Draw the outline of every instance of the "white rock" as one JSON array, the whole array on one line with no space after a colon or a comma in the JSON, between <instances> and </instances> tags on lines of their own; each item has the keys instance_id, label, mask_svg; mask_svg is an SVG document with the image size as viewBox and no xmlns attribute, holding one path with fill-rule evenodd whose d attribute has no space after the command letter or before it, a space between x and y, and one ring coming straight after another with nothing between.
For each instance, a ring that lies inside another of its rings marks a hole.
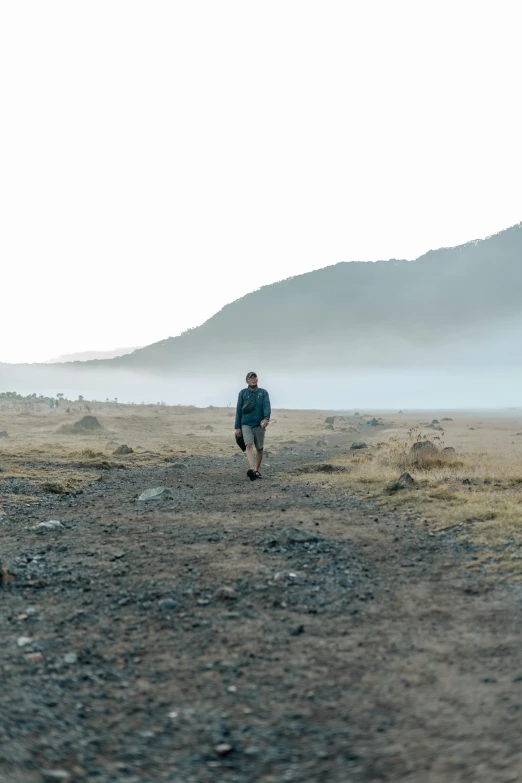
<instances>
[{"instance_id":1,"label":"white rock","mask_svg":"<svg viewBox=\"0 0 522 783\"><path fill-rule=\"evenodd\" d=\"M50 521L45 521L38 524L35 528L52 529L65 529L63 525L60 521L56 520L48 520Z\"/></svg>"},{"instance_id":2,"label":"white rock","mask_svg":"<svg viewBox=\"0 0 522 783\"><path fill-rule=\"evenodd\" d=\"M19 647L23 647L32 642L32 638L25 636L19 636L17 640L17 644Z\"/></svg>"},{"instance_id":3,"label":"white rock","mask_svg":"<svg viewBox=\"0 0 522 783\"><path fill-rule=\"evenodd\" d=\"M76 664L78 659L77 653L73 652L69 652L64 655L64 659L65 663L70 664Z\"/></svg>"},{"instance_id":4,"label":"white rock","mask_svg":"<svg viewBox=\"0 0 522 783\"><path fill-rule=\"evenodd\" d=\"M150 501L160 500L164 499L173 498L173 493L171 489L164 487L157 487L146 490L139 496L138 500L143 502Z\"/></svg>"}]
</instances>

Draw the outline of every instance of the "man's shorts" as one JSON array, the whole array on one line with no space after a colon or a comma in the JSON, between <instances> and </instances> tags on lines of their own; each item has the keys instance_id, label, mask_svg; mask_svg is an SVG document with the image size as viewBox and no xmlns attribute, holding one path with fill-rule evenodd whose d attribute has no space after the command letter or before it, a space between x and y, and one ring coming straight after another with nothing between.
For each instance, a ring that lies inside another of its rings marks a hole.
<instances>
[{"instance_id":1,"label":"man's shorts","mask_svg":"<svg viewBox=\"0 0 522 783\"><path fill-rule=\"evenodd\" d=\"M248 445L255 445L257 451L263 450L264 445L265 431L261 426L252 427L249 425L242 425L242 432L245 444Z\"/></svg>"}]
</instances>

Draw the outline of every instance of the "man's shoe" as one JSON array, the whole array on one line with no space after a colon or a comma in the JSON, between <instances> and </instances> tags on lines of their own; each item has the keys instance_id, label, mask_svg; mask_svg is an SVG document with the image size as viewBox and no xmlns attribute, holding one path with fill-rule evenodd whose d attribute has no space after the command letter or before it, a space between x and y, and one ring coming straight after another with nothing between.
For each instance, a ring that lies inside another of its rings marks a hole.
<instances>
[{"instance_id":1,"label":"man's shoe","mask_svg":"<svg viewBox=\"0 0 522 783\"><path fill-rule=\"evenodd\" d=\"M255 471L255 475L257 479L261 479L263 478L260 472L259 471Z\"/></svg>"},{"instance_id":2,"label":"man's shoe","mask_svg":"<svg viewBox=\"0 0 522 783\"><path fill-rule=\"evenodd\" d=\"M253 469L249 469L248 471L247 469L247 476L251 479L249 480L254 481L257 477L256 473Z\"/></svg>"}]
</instances>

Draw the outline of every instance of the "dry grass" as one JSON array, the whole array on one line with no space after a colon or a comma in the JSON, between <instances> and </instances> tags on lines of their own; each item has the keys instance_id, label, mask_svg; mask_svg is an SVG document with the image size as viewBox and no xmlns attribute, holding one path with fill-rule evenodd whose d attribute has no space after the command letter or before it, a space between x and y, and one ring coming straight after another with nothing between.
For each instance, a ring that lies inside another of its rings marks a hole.
<instances>
[{"instance_id":1,"label":"dry grass","mask_svg":"<svg viewBox=\"0 0 522 783\"><path fill-rule=\"evenodd\" d=\"M373 499L380 508L401 512L406 518L424 525L435 534L453 534L484 547L478 558L515 574L518 579L522 578L522 437L514 434L521 429L520 419L504 415L485 415L478 421L472 414L452 414L452 423L444 423L444 432L430 429L418 422L406 419L400 428L394 427L380 433L367 450L341 454L332 462L347 471L328 475L328 485L341 487L352 494ZM427 438L439 448L436 454L415 455L411 450L413 443ZM409 472L416 481L411 489L394 489L395 482L403 471ZM324 484L325 476L323 472L292 480L310 480ZM447 445L457 448L455 454L444 455L441 450Z\"/></svg>"}]
</instances>

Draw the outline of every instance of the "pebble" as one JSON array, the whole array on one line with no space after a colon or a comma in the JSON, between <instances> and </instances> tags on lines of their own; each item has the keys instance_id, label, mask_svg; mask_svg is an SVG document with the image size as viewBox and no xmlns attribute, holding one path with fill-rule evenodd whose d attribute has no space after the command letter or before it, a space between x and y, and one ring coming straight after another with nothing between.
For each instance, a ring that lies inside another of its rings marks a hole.
<instances>
[{"instance_id":1,"label":"pebble","mask_svg":"<svg viewBox=\"0 0 522 783\"><path fill-rule=\"evenodd\" d=\"M233 749L232 745L231 745L227 743L221 743L217 745L216 745L214 749L217 754L218 755L222 757L226 756L231 753Z\"/></svg>"},{"instance_id":2,"label":"pebble","mask_svg":"<svg viewBox=\"0 0 522 783\"><path fill-rule=\"evenodd\" d=\"M64 655L64 662L67 664L76 664L78 659L77 653L73 652L69 652Z\"/></svg>"},{"instance_id":3,"label":"pebble","mask_svg":"<svg viewBox=\"0 0 522 783\"><path fill-rule=\"evenodd\" d=\"M280 538L283 543L296 543L315 542L318 540L318 536L313 532L302 529L298 529L291 527L287 527L282 530Z\"/></svg>"},{"instance_id":4,"label":"pebble","mask_svg":"<svg viewBox=\"0 0 522 783\"><path fill-rule=\"evenodd\" d=\"M35 653L29 653L24 656L26 660L33 662L39 662L43 660L43 656L42 653L38 652L33 652Z\"/></svg>"},{"instance_id":5,"label":"pebble","mask_svg":"<svg viewBox=\"0 0 522 783\"><path fill-rule=\"evenodd\" d=\"M274 581L280 581L281 579L285 579L289 578L291 579L295 579L299 576L296 572L290 571L281 571L276 573L273 577Z\"/></svg>"},{"instance_id":6,"label":"pebble","mask_svg":"<svg viewBox=\"0 0 522 783\"><path fill-rule=\"evenodd\" d=\"M36 525L36 529L65 529L64 525L58 520L51 520L42 522Z\"/></svg>"},{"instance_id":7,"label":"pebble","mask_svg":"<svg viewBox=\"0 0 522 783\"><path fill-rule=\"evenodd\" d=\"M30 637L24 636L20 636L17 640L17 644L19 647L23 647L29 644L33 641Z\"/></svg>"},{"instance_id":8,"label":"pebble","mask_svg":"<svg viewBox=\"0 0 522 783\"><path fill-rule=\"evenodd\" d=\"M42 770L41 772L42 780L46 783L72 783L73 777L68 771L64 770Z\"/></svg>"},{"instance_id":9,"label":"pebble","mask_svg":"<svg viewBox=\"0 0 522 783\"><path fill-rule=\"evenodd\" d=\"M237 599L237 595L234 589L230 587L226 586L222 586L215 591L214 596L216 598L224 601Z\"/></svg>"},{"instance_id":10,"label":"pebble","mask_svg":"<svg viewBox=\"0 0 522 783\"><path fill-rule=\"evenodd\" d=\"M170 598L166 598L158 601L158 605L161 610L165 612L173 611L177 608L178 604L174 599Z\"/></svg>"}]
</instances>

